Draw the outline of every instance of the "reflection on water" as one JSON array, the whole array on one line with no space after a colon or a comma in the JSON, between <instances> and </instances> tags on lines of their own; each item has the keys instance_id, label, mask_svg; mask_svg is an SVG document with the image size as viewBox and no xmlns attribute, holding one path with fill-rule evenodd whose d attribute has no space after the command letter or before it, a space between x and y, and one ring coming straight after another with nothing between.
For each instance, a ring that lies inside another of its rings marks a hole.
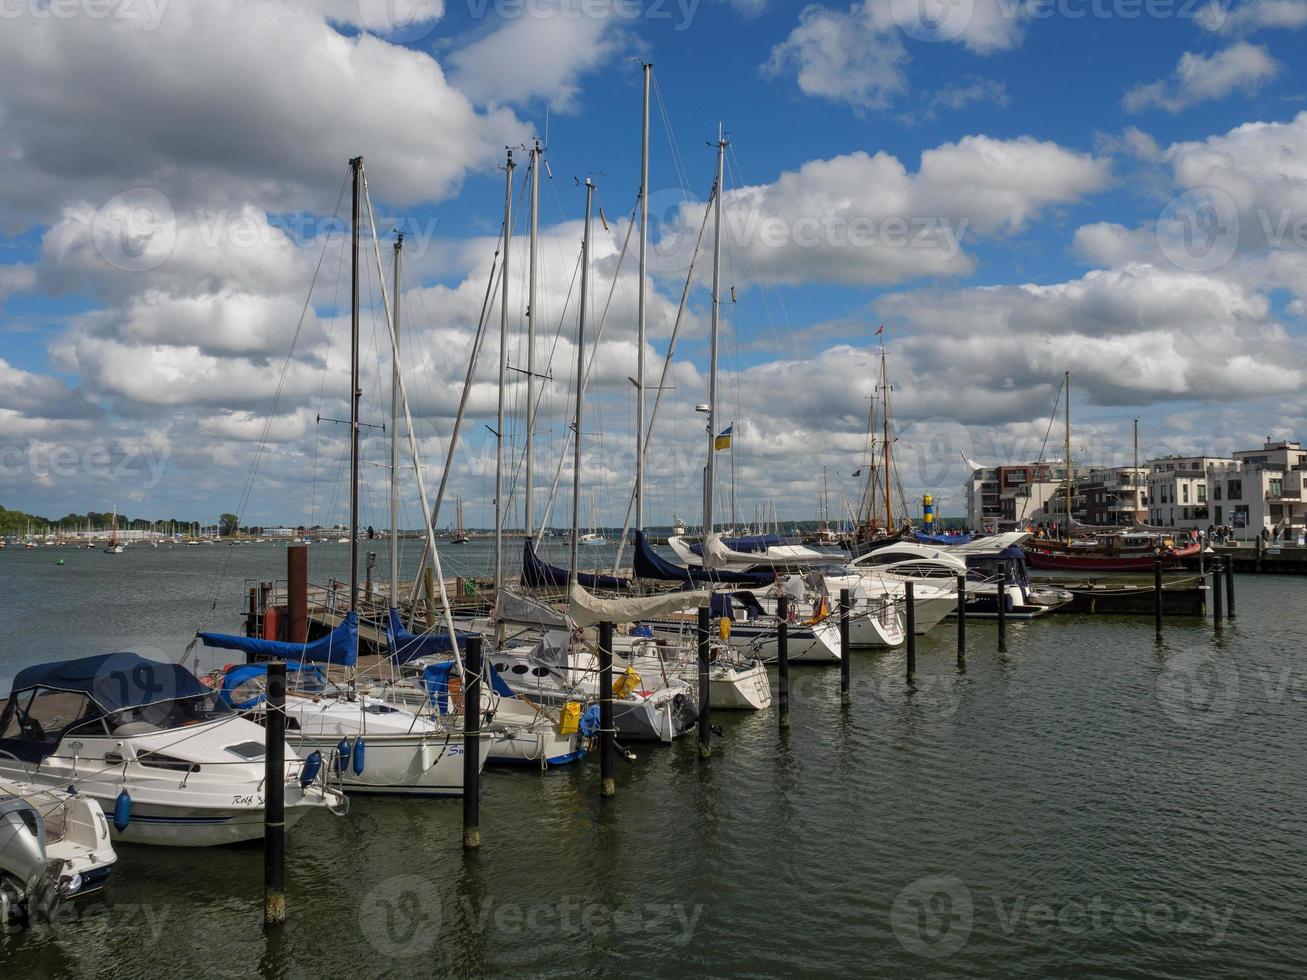
<instances>
[{"instance_id":1,"label":"reflection on water","mask_svg":"<svg viewBox=\"0 0 1307 980\"><path fill-rule=\"evenodd\" d=\"M484 779L481 853L463 856L458 802L356 799L346 819L311 813L289 835L288 926L276 942L261 932L260 848L208 851L121 848L115 879L103 899L70 908L55 924L0 938L0 968L8 976L266 975L270 976L745 973L763 975L827 973L1203 976L1289 972L1307 938L1298 898L1307 870L1307 794L1301 774L1307 700L1295 580L1240 577L1239 618L1219 641L1197 623L1169 623L1164 648L1154 648L1151 621L1078 618L1009 624L1009 653L995 653L993 624L971 621L965 673L959 670L950 623L920 642L915 686L904 684L902 653L858 653L853 663L853 704L840 706L838 669L794 668L790 734L782 738L773 713L713 715L724 732L703 764L692 740L669 747L635 745L636 761L618 760L618 796L601 803L595 763L551 772L491 772ZM112 646L179 656L196 628L237 628L246 580L283 578L283 549L252 546L233 549L130 549L124 556L66 553L7 551L0 560L6 642L0 649L0 678L31 662ZM344 574L344 546L325 546L313 556L313 580ZM479 541L448 560L458 571L484 571L487 550Z\"/></svg>"}]
</instances>

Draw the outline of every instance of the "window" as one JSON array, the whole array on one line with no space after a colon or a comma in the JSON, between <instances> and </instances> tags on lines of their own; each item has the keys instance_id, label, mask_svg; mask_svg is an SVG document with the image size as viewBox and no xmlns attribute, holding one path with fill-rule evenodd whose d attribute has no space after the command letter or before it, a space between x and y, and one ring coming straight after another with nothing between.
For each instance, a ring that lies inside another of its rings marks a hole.
<instances>
[{"instance_id":1,"label":"window","mask_svg":"<svg viewBox=\"0 0 1307 980\"><path fill-rule=\"evenodd\" d=\"M1216 524L1221 524L1223 520L1222 507L1218 504L1215 508L1215 515L1214 519Z\"/></svg>"},{"instance_id":2,"label":"window","mask_svg":"<svg viewBox=\"0 0 1307 980\"><path fill-rule=\"evenodd\" d=\"M1269 481L1268 496L1274 498L1278 498L1282 496L1283 486L1282 478L1271 478Z\"/></svg>"},{"instance_id":3,"label":"window","mask_svg":"<svg viewBox=\"0 0 1307 980\"><path fill-rule=\"evenodd\" d=\"M1229 480L1227 483L1227 495L1230 500L1242 499L1242 491L1241 480ZM1239 511L1236 507L1236 513Z\"/></svg>"},{"instance_id":4,"label":"window","mask_svg":"<svg viewBox=\"0 0 1307 980\"><path fill-rule=\"evenodd\" d=\"M14 705L1 737L41 742L55 741L62 731L85 716L92 707L88 698L84 695L70 692L38 688Z\"/></svg>"},{"instance_id":5,"label":"window","mask_svg":"<svg viewBox=\"0 0 1307 980\"><path fill-rule=\"evenodd\" d=\"M1222 500L1222 485L1220 481L1213 481L1212 487L1213 493L1213 500L1218 501Z\"/></svg>"},{"instance_id":6,"label":"window","mask_svg":"<svg viewBox=\"0 0 1307 980\"><path fill-rule=\"evenodd\" d=\"M1201 483L1196 486L1196 502L1200 504L1205 504L1207 501L1207 487L1205 483Z\"/></svg>"},{"instance_id":7,"label":"window","mask_svg":"<svg viewBox=\"0 0 1307 980\"><path fill-rule=\"evenodd\" d=\"M1188 504L1189 500L1189 487L1188 483L1181 484L1181 491L1182 503Z\"/></svg>"}]
</instances>

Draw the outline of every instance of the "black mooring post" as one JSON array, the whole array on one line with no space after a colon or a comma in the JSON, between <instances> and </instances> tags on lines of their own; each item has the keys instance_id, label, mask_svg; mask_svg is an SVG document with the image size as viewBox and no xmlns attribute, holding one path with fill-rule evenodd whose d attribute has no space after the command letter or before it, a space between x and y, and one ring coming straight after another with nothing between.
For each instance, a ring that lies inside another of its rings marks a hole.
<instances>
[{"instance_id":1,"label":"black mooring post","mask_svg":"<svg viewBox=\"0 0 1307 980\"><path fill-rule=\"evenodd\" d=\"M600 730L601 798L608 799L615 796L615 779L614 772L615 758L612 690L613 624L609 622L599 623L599 660Z\"/></svg>"},{"instance_id":2,"label":"black mooring post","mask_svg":"<svg viewBox=\"0 0 1307 980\"><path fill-rule=\"evenodd\" d=\"M1159 558L1154 561L1154 609L1156 640L1159 644L1163 642L1164 618L1163 595L1163 561Z\"/></svg>"},{"instance_id":3,"label":"black mooring post","mask_svg":"<svg viewBox=\"0 0 1307 980\"><path fill-rule=\"evenodd\" d=\"M710 608L705 606L698 609L697 639L698 643L698 676L699 698L698 735L698 753L700 759L708 759L711 755L711 724L710 717L711 707L709 669L710 639Z\"/></svg>"},{"instance_id":4,"label":"black mooring post","mask_svg":"<svg viewBox=\"0 0 1307 980\"><path fill-rule=\"evenodd\" d=\"M1223 595L1222 582L1223 560L1215 557L1212 562L1212 588L1213 610L1213 627L1218 631L1223 628Z\"/></svg>"},{"instance_id":5,"label":"black mooring post","mask_svg":"<svg viewBox=\"0 0 1307 980\"><path fill-rule=\"evenodd\" d=\"M905 583L905 623L907 674L907 679L910 684L915 678L916 652L915 609L914 583L910 580Z\"/></svg>"},{"instance_id":6,"label":"black mooring post","mask_svg":"<svg viewBox=\"0 0 1307 980\"><path fill-rule=\"evenodd\" d=\"M286 666L285 661L268 661L267 672L265 728L264 825L265 928L281 928L286 918L285 879L285 730Z\"/></svg>"},{"instance_id":7,"label":"black mooring post","mask_svg":"<svg viewBox=\"0 0 1307 980\"><path fill-rule=\"evenodd\" d=\"M959 668L965 668L966 638L966 605L967 601L966 574L957 574L956 580L957 584L957 606L956 610L957 624L957 659Z\"/></svg>"},{"instance_id":8,"label":"black mooring post","mask_svg":"<svg viewBox=\"0 0 1307 980\"><path fill-rule=\"evenodd\" d=\"M996 602L997 606L997 650L1001 653L1007 653L1007 604L1008 594L1005 580L1001 579L997 584Z\"/></svg>"},{"instance_id":9,"label":"black mooring post","mask_svg":"<svg viewBox=\"0 0 1307 980\"><path fill-rule=\"evenodd\" d=\"M463 843L465 849L475 849L480 847L479 820L480 756L480 682L482 666L483 638L475 635L467 640L465 655L465 677L463 685L464 709L463 826Z\"/></svg>"},{"instance_id":10,"label":"black mooring post","mask_svg":"<svg viewBox=\"0 0 1307 980\"><path fill-rule=\"evenodd\" d=\"M778 626L777 637L778 659L778 702L779 726L781 730L788 730L790 726L789 711L789 679L788 632L789 596L782 592L777 603Z\"/></svg>"},{"instance_id":11,"label":"black mooring post","mask_svg":"<svg viewBox=\"0 0 1307 980\"><path fill-rule=\"evenodd\" d=\"M851 650L850 637L851 593L848 588L842 588L840 592L840 616L839 625L841 668L840 690L841 690L841 704L849 704L851 700L850 682L851 678Z\"/></svg>"},{"instance_id":12,"label":"black mooring post","mask_svg":"<svg viewBox=\"0 0 1307 980\"><path fill-rule=\"evenodd\" d=\"M1225 558L1225 583L1226 611L1227 618L1232 621L1236 618L1235 603L1234 564L1234 555Z\"/></svg>"}]
</instances>

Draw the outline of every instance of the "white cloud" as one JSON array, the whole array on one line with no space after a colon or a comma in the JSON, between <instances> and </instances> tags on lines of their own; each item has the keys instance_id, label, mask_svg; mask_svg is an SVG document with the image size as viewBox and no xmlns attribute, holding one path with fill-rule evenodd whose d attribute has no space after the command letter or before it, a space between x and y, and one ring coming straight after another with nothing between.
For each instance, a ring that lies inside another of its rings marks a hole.
<instances>
[{"instance_id":1,"label":"white cloud","mask_svg":"<svg viewBox=\"0 0 1307 980\"><path fill-rule=\"evenodd\" d=\"M800 90L809 95L847 103L860 110L879 110L887 108L908 91L906 69L910 58L904 41L959 43L983 56L1017 46L1022 40L1027 5L1001 0L974 0L937 4L923 0L865 0L842 11L814 4L801 10L799 22L784 41L774 47L763 71L774 76L793 72ZM991 91L960 97L968 101L995 96Z\"/></svg>"},{"instance_id":2,"label":"white cloud","mask_svg":"<svg viewBox=\"0 0 1307 980\"><path fill-rule=\"evenodd\" d=\"M918 172L911 174L897 158L885 153L856 153L809 162L769 183L730 190L724 199L724 221L737 274L747 280L766 282L839 282L865 285L901 282L925 276L955 276L971 273L975 262L965 249L972 236L1008 235L1022 230L1052 205L1074 202L1106 185L1111 162L1030 138L999 140L984 136L970 136L923 152ZM687 251L702 218L702 204L683 206L670 234Z\"/></svg>"},{"instance_id":3,"label":"white cloud","mask_svg":"<svg viewBox=\"0 0 1307 980\"><path fill-rule=\"evenodd\" d=\"M1236 90L1251 94L1279 73L1281 65L1271 57L1266 48L1240 41L1221 51L1209 56L1187 52L1182 55L1171 77L1131 89L1123 98L1122 105L1128 112L1139 112L1155 107L1174 114L1200 102L1225 98Z\"/></svg>"},{"instance_id":4,"label":"white cloud","mask_svg":"<svg viewBox=\"0 0 1307 980\"><path fill-rule=\"evenodd\" d=\"M610 16L585 16L575 0L555 0L528 5L526 12L509 20L491 34L452 53L449 60L455 86L478 103L521 104L536 98L544 98L555 111L576 110L580 76L612 60L626 43L619 22ZM606 15L612 9L602 8Z\"/></svg>"},{"instance_id":5,"label":"white cloud","mask_svg":"<svg viewBox=\"0 0 1307 980\"><path fill-rule=\"evenodd\" d=\"M1215 0L1202 9L1197 18L1199 24L1211 31L1225 34L1250 33L1265 29L1297 29L1307 25L1307 0L1247 0L1231 10L1228 0Z\"/></svg>"},{"instance_id":6,"label":"white cloud","mask_svg":"<svg viewBox=\"0 0 1307 980\"><path fill-rule=\"evenodd\" d=\"M503 109L480 114L446 79L440 65L428 55L365 34L343 37L316 13L273 0L207 0L203 3L170 3L154 31L143 31L127 22L80 17L9 20L0 36L0 91L4 91L5 127L0 136L0 154L9 162L0 197L11 223L51 218L74 195L97 203L138 184L162 191L177 209L197 204L213 207L257 203L271 209L312 205L330 211L350 156L365 155L374 183L389 201L403 203L438 199L454 192L467 172L491 167L503 144L520 141L527 133L514 116Z\"/></svg>"}]
</instances>

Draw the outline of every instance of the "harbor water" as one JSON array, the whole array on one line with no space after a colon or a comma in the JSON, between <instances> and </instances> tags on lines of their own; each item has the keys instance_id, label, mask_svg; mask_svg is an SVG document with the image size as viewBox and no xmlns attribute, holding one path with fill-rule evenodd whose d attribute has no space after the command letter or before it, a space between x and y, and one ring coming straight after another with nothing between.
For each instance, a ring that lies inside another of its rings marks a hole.
<instances>
[{"instance_id":1,"label":"harbor water","mask_svg":"<svg viewBox=\"0 0 1307 980\"><path fill-rule=\"evenodd\" d=\"M483 780L480 853L464 856L458 802L356 798L345 818L314 812L288 835L288 923L280 937L262 933L262 850L119 848L119 860L104 896L67 907L54 923L0 936L0 974L6 977L590 975L831 975L1200 977L1301 975L1307 928L1300 901L1307 870L1307 779L1307 665L1300 654L1299 579L1239 576L1237 619L1219 635L1197 619L1168 623L1164 646L1155 646L1152 619L1064 617L1008 624L1008 652L996 653L994 624L971 621L965 670L958 666L952 620L918 643L916 684L906 685L902 650L854 654L852 705L841 708L837 668L793 669L790 733L781 737L774 712L713 715L721 729L711 760L700 762L692 739L669 747L631 744L634 760L618 760L616 799L601 804L595 761L543 772L487 770ZM239 630L248 580L285 578L285 547L269 545L131 547L121 556L53 548L0 552L0 682L28 664L120 648L179 659L196 628ZM488 546L480 541L442 550L446 575L486 571ZM346 546L311 547L312 581L345 575ZM378 545L377 573L386 574L385 543ZM612 550L587 549L599 565Z\"/></svg>"}]
</instances>

